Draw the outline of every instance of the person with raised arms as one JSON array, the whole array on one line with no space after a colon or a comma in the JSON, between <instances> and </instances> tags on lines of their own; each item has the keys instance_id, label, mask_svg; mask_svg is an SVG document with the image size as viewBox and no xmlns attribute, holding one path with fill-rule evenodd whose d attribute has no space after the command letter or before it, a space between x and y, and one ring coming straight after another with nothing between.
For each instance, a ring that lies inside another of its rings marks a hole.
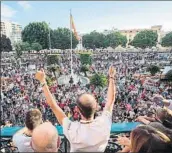
<instances>
[{"instance_id":1,"label":"person with raised arms","mask_svg":"<svg viewBox=\"0 0 172 153\"><path fill-rule=\"evenodd\" d=\"M74 122L70 121L61 108L57 105L56 101L53 96L50 92L46 82L46 76L44 70L38 71L35 76L37 80L39 80L41 84L46 100L48 104L51 108L55 115L58 121L62 126L64 135L66 136L70 143L71 148L70 152L104 152L108 143L112 122L112 112L115 100L116 92L116 84L115 86L116 80L116 71L113 67L109 67L109 83L107 95L107 101L103 112L101 116L94 118L98 105L98 104L94 96L90 94L85 93L80 95L77 99L76 101L77 107L81 117L81 120L79 121Z\"/></svg>"}]
</instances>

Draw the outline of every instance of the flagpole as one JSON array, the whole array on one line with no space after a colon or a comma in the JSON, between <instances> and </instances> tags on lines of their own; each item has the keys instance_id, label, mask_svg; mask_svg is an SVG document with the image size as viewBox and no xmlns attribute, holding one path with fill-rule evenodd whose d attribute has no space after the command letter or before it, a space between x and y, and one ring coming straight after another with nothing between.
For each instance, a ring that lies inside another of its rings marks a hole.
<instances>
[{"instance_id":1,"label":"flagpole","mask_svg":"<svg viewBox=\"0 0 172 153\"><path fill-rule=\"evenodd\" d=\"M81 50L83 50L83 46L82 37L81 35Z\"/></svg>"},{"instance_id":2,"label":"flagpole","mask_svg":"<svg viewBox=\"0 0 172 153\"><path fill-rule=\"evenodd\" d=\"M72 50L72 25L71 21L72 23L71 18L71 8L70 10L70 30L71 44L71 77L73 74L73 63Z\"/></svg>"}]
</instances>

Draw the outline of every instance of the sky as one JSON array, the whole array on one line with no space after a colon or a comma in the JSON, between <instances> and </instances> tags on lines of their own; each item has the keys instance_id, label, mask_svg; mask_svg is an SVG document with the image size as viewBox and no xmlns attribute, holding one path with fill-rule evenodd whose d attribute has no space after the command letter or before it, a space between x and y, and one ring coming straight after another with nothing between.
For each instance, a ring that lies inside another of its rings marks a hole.
<instances>
[{"instance_id":1,"label":"sky","mask_svg":"<svg viewBox=\"0 0 172 153\"><path fill-rule=\"evenodd\" d=\"M164 31L172 31L172 1L110 1L5 1L1 2L1 20L7 20L19 23L23 27L30 23L30 22L45 21L51 25L49 26L53 29L60 27L65 27L70 28L70 22L69 18L70 10L71 8L76 30L80 33L88 33L94 30L101 32L106 29L110 31L113 27L122 30L122 29L145 28L149 28L154 25L162 25Z\"/></svg>"}]
</instances>

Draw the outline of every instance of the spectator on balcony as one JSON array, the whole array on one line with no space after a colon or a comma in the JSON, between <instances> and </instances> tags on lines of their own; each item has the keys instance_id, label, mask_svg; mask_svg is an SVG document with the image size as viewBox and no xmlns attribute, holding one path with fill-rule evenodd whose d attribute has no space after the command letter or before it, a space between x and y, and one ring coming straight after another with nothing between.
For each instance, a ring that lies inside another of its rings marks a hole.
<instances>
[{"instance_id":1,"label":"spectator on balcony","mask_svg":"<svg viewBox=\"0 0 172 153\"><path fill-rule=\"evenodd\" d=\"M60 147L60 137L58 135L57 129L49 122L45 122L34 129L32 134L31 145L32 149L36 152L58 152L58 148Z\"/></svg>"},{"instance_id":2,"label":"spectator on balcony","mask_svg":"<svg viewBox=\"0 0 172 153\"><path fill-rule=\"evenodd\" d=\"M135 152L140 153L144 152L145 153L152 153L156 152L161 153L170 152L172 149L172 138L168 136L164 133L150 126L141 126L132 131L131 136L131 152Z\"/></svg>"},{"instance_id":3,"label":"spectator on balcony","mask_svg":"<svg viewBox=\"0 0 172 153\"><path fill-rule=\"evenodd\" d=\"M170 152L172 148L172 130L169 129L164 126L161 123L155 122L150 126L151 125L141 126L140 126L133 130L130 135L130 139L129 139L126 137L119 137L117 142L121 145L124 146L125 146L121 152L130 152L143 153L141 152L147 153L156 152L161 153Z\"/></svg>"},{"instance_id":4,"label":"spectator on balcony","mask_svg":"<svg viewBox=\"0 0 172 153\"><path fill-rule=\"evenodd\" d=\"M26 113L25 122L26 127L25 127L16 133L13 137L13 144L18 148L19 152L33 152L33 150L30 145L31 137L32 137L32 133L35 128L42 123L42 116L41 112L37 109L33 109L31 110Z\"/></svg>"},{"instance_id":5,"label":"spectator on balcony","mask_svg":"<svg viewBox=\"0 0 172 153\"><path fill-rule=\"evenodd\" d=\"M74 122L70 121L61 108L57 105L56 100L55 100L50 92L45 80L47 79L43 70L37 72L36 75L36 79L39 80L42 85L44 94L46 98L47 102L51 108L60 124L63 126L63 131L65 136L66 136L70 143L71 147L71 152L104 152L109 140L112 121L112 112L115 99L116 91L115 81L114 81L116 76L116 72L113 67L110 67L109 72L109 84L108 91L107 95L108 99L106 103L104 111L101 116L98 117L94 119L94 115L96 111L98 105L96 100L95 97L89 94L84 94L80 95L77 101L78 110L82 119L78 122Z\"/></svg>"},{"instance_id":6,"label":"spectator on balcony","mask_svg":"<svg viewBox=\"0 0 172 153\"><path fill-rule=\"evenodd\" d=\"M155 117L141 116L138 117L137 120L138 121L143 123L147 125L150 124L152 123L150 122L157 122L161 123L166 127L171 129L172 127L172 111L165 107L163 108L159 108L156 110L156 114Z\"/></svg>"}]
</instances>

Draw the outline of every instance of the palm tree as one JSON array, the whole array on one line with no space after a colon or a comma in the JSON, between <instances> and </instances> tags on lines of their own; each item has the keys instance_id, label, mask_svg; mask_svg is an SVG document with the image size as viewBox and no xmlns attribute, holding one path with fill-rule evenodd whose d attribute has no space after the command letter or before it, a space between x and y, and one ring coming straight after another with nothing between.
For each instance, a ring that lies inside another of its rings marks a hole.
<instances>
[{"instance_id":1,"label":"palm tree","mask_svg":"<svg viewBox=\"0 0 172 153\"><path fill-rule=\"evenodd\" d=\"M80 70L80 72L83 72L85 76L86 77L87 77L87 73L85 72L89 71L88 67L85 65L83 65Z\"/></svg>"},{"instance_id":2,"label":"palm tree","mask_svg":"<svg viewBox=\"0 0 172 153\"><path fill-rule=\"evenodd\" d=\"M158 72L160 71L160 68L158 66L154 65L150 65L147 69L147 71L151 73L152 77L153 76Z\"/></svg>"}]
</instances>

